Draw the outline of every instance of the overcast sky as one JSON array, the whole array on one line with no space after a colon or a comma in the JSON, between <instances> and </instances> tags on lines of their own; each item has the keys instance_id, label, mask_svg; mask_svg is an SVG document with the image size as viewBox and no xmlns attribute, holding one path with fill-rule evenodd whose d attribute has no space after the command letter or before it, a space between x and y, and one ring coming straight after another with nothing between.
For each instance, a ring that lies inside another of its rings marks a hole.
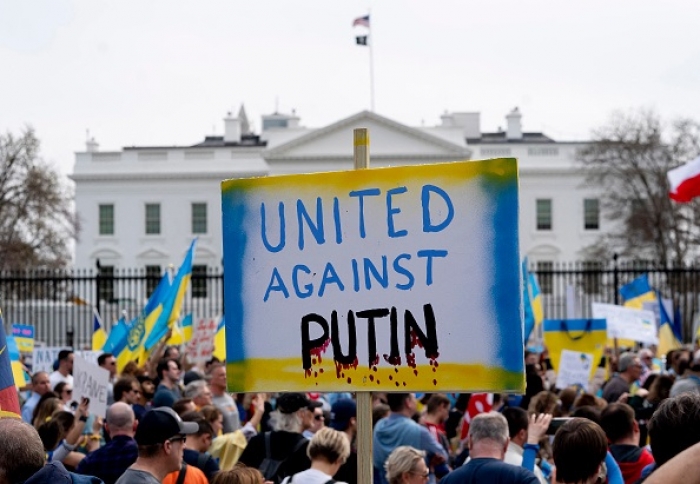
<instances>
[{"instance_id":1,"label":"overcast sky","mask_svg":"<svg viewBox=\"0 0 700 484\"><path fill-rule=\"evenodd\" d=\"M295 109L304 126L320 127L369 108L369 48L356 46L354 37L366 31L351 26L353 19L371 12L377 112L404 124L435 125L444 111L481 111L483 131L505 126L504 114L517 105L523 113L524 130L542 131L559 140L586 140L591 130L607 120L614 109L653 107L666 117L690 116L700 120L700 43L698 39L700 4L697 0L588 0L584 1L482 0L360 0L203 0L193 1L0 0L0 130L17 132L31 124L42 141L44 157L68 174L72 169L75 151L83 151L87 128L105 151L133 145L191 145L203 139L204 135L222 133L225 113L243 104L258 130L261 114Z\"/></svg>"}]
</instances>

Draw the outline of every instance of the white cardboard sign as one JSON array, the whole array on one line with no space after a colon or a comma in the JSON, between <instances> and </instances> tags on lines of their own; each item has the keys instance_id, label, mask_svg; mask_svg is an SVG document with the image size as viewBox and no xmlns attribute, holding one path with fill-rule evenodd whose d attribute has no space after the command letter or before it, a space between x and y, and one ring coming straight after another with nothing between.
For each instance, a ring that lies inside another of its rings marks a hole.
<instances>
[{"instance_id":1,"label":"white cardboard sign","mask_svg":"<svg viewBox=\"0 0 700 484\"><path fill-rule=\"evenodd\" d=\"M89 406L91 414L104 417L107 409L107 399L109 383L109 371L91 363L79 356L75 356L73 371L74 381L73 396L76 401L80 402L83 397L89 398L90 402Z\"/></svg>"},{"instance_id":2,"label":"white cardboard sign","mask_svg":"<svg viewBox=\"0 0 700 484\"><path fill-rule=\"evenodd\" d=\"M217 322L213 319L200 319L196 324L191 338L187 345L187 354L190 361L198 365L202 364L211 359L214 347L214 339L217 329Z\"/></svg>"},{"instance_id":3,"label":"white cardboard sign","mask_svg":"<svg viewBox=\"0 0 700 484\"><path fill-rule=\"evenodd\" d=\"M562 350L556 383L556 387L562 389L574 385L580 385L587 389L593 361L593 354L577 352L568 350Z\"/></svg>"},{"instance_id":4,"label":"white cardboard sign","mask_svg":"<svg viewBox=\"0 0 700 484\"><path fill-rule=\"evenodd\" d=\"M70 348L64 347L43 347L35 346L32 355L32 372L35 373L42 371L46 372L50 374L54 371L53 366L54 361L58 358L58 354L61 350Z\"/></svg>"},{"instance_id":5,"label":"white cardboard sign","mask_svg":"<svg viewBox=\"0 0 700 484\"><path fill-rule=\"evenodd\" d=\"M627 308L615 305L598 303L593 303L592 308L593 318L607 319L607 332L609 338L628 339L644 343L654 344L658 344L657 332L654 314L650 311Z\"/></svg>"}]
</instances>

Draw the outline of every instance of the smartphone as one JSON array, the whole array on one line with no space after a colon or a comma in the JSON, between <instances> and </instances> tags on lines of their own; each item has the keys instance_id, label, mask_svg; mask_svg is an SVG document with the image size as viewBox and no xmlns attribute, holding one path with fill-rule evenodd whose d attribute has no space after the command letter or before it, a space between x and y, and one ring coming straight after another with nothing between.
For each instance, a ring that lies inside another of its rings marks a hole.
<instances>
[{"instance_id":1,"label":"smartphone","mask_svg":"<svg viewBox=\"0 0 700 484\"><path fill-rule=\"evenodd\" d=\"M554 435L559 428L560 427L570 419L569 417L562 417L560 418L553 418L551 421L546 433L548 434L546 435Z\"/></svg>"},{"instance_id":2,"label":"smartphone","mask_svg":"<svg viewBox=\"0 0 700 484\"><path fill-rule=\"evenodd\" d=\"M70 403L70 407L72 410L76 410L79 404L75 401L73 401Z\"/></svg>"}]
</instances>

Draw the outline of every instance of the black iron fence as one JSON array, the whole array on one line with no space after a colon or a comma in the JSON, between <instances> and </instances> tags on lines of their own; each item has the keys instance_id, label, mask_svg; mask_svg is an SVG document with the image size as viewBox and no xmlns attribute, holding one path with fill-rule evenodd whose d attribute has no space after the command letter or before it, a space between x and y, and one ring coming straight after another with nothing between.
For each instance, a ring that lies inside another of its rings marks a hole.
<instances>
[{"instance_id":1,"label":"black iron fence","mask_svg":"<svg viewBox=\"0 0 700 484\"><path fill-rule=\"evenodd\" d=\"M98 311L107 331L123 316L130 320L138 315L143 309L149 296L161 280L160 274L151 274L142 269L123 269L107 273L87 270L0 272L0 304L7 332L13 323L28 324L35 326L35 340L50 346L73 346L86 349L91 344L94 310ZM190 288L184 298L182 314L192 313L194 321L201 319L219 318L223 313L223 274L221 269L210 268L205 272L193 271Z\"/></svg>"},{"instance_id":2,"label":"black iron fence","mask_svg":"<svg viewBox=\"0 0 700 484\"><path fill-rule=\"evenodd\" d=\"M35 328L35 339L50 346L68 345L83 349L91 344L93 308L97 309L107 330L123 315L129 319L137 316L160 279L160 274L147 273L144 269L131 270L127 269L108 273L91 270L0 272L0 303L7 331L12 323L32 324ZM660 292L662 297L672 299L681 317L684 340L692 341L694 322L700 311L700 267L690 266L670 268L648 263L624 263L613 260L605 262L544 263L533 264L530 270L537 276L542 295L545 318L565 318L573 312L577 317L590 317L592 302L620 304L619 287L647 272L652 287ZM192 273L190 289L185 296L182 314L192 313L194 320L216 318L223 315L223 273L221 268L210 268L205 272ZM572 311L571 300L575 306Z\"/></svg>"}]
</instances>

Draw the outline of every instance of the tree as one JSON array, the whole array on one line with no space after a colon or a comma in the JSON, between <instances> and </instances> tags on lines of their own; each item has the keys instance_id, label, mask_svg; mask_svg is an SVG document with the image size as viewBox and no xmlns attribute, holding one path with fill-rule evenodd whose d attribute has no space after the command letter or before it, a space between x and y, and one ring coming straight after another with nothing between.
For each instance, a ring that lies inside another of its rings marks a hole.
<instances>
[{"instance_id":1,"label":"tree","mask_svg":"<svg viewBox=\"0 0 700 484\"><path fill-rule=\"evenodd\" d=\"M668 198L667 171L696 157L700 152L700 124L690 119L678 119L666 125L654 111L640 110L614 114L608 124L594 131L592 142L580 152L579 157L589 183L601 188L601 212L612 225L593 245L587 248L587 259L609 259L614 252L626 259L648 261L666 267L680 265L697 257L700 240L700 201L679 205Z\"/></svg>"},{"instance_id":2,"label":"tree","mask_svg":"<svg viewBox=\"0 0 700 484\"><path fill-rule=\"evenodd\" d=\"M40 144L32 128L27 128L18 137L9 132L4 135L0 134L0 270L41 269L55 269L65 267L70 261L70 242L77 237L79 229L78 219L72 208L72 194L60 175L47 163L39 157Z\"/></svg>"}]
</instances>

